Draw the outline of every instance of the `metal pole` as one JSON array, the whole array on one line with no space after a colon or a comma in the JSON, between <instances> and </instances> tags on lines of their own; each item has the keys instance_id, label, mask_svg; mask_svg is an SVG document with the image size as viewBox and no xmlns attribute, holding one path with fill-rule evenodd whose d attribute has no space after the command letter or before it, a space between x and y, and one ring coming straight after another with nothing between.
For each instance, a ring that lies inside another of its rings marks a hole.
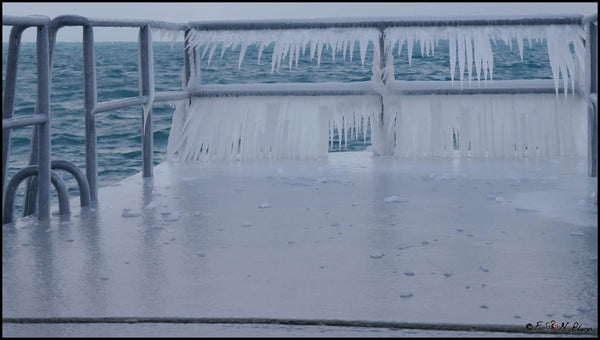
<instances>
[{"instance_id":1,"label":"metal pole","mask_svg":"<svg viewBox=\"0 0 600 340\"><path fill-rule=\"evenodd\" d=\"M152 177L153 173L153 140L152 117L152 107L154 94L153 57L153 50L151 36L151 31L150 27L146 26L139 29L139 47L140 61L139 65L140 75L140 95L146 97L148 101L144 105L142 119L142 148L143 170L143 177Z\"/></svg>"},{"instance_id":2,"label":"metal pole","mask_svg":"<svg viewBox=\"0 0 600 340\"><path fill-rule=\"evenodd\" d=\"M394 133L389 127L386 127L385 102L386 95L389 89L389 82L393 80L393 74L391 79L386 75L387 55L384 33L384 29L380 27L380 34L378 44L375 48L374 55L372 83L374 89L380 97L381 107L381 113L374 117L374 122L372 122L371 138L372 142L374 155L391 155L393 151L393 140L389 138L388 133Z\"/></svg>"},{"instance_id":3,"label":"metal pole","mask_svg":"<svg viewBox=\"0 0 600 340\"><path fill-rule=\"evenodd\" d=\"M388 155L388 148L384 143L390 139L387 137L385 123L384 124L385 114L384 95L380 93L381 109L381 113L379 118L378 127L377 127L380 131L381 135L380 139L383 143L381 145L381 150L377 150L382 155ZM379 67L381 75L383 79L383 73L386 65L385 54L385 50L384 29L380 29L379 46ZM385 80L381 79L382 83Z\"/></svg>"},{"instance_id":4,"label":"metal pole","mask_svg":"<svg viewBox=\"0 0 600 340\"><path fill-rule=\"evenodd\" d=\"M31 177L26 180L25 193L23 207L23 217L28 216L34 214L37 209L36 201L37 203L37 197L38 177ZM32 136L30 146L30 152L29 165L38 165L39 143L38 133L39 125L37 125L32 127ZM40 111L36 108L36 114ZM37 101L35 105L38 105Z\"/></svg>"},{"instance_id":5,"label":"metal pole","mask_svg":"<svg viewBox=\"0 0 600 340\"><path fill-rule=\"evenodd\" d=\"M5 204L3 208L3 224L11 223L13 220L13 213L15 193L21 181L29 177L36 177L39 172L39 166L33 165L20 170L16 173L7 184L6 193ZM67 187L61 177L55 171L50 171L50 181L54 186L57 191L59 204L59 213L62 215L66 215L70 214L70 206Z\"/></svg>"},{"instance_id":6,"label":"metal pole","mask_svg":"<svg viewBox=\"0 0 600 340\"><path fill-rule=\"evenodd\" d=\"M38 162L39 169L38 180L38 199L39 213L38 218L43 221L50 218L50 170L51 166L50 161L51 144L50 133L50 123L49 119L50 113L50 93L49 54L48 25L44 25L38 28L37 42L37 57L38 87L37 104L38 114L46 115L47 119L45 123L37 125L39 149Z\"/></svg>"},{"instance_id":7,"label":"metal pole","mask_svg":"<svg viewBox=\"0 0 600 340\"><path fill-rule=\"evenodd\" d=\"M586 76L586 87L588 107L588 148L587 152L588 164L588 175L594 177L598 177L598 136L597 91L597 44L598 42L597 19L596 22L589 22L586 26L586 67L590 68L585 72ZM597 95L595 103L590 96L595 93Z\"/></svg>"},{"instance_id":8,"label":"metal pole","mask_svg":"<svg viewBox=\"0 0 600 340\"><path fill-rule=\"evenodd\" d=\"M97 99L96 66L95 63L94 44L93 27L86 24L83 28L83 51L84 73L84 92L86 147L86 175L90 189L90 197L91 201L96 201L98 197L97 192L97 176L98 172L97 165L97 151L96 146L97 142L94 111L96 105Z\"/></svg>"},{"instance_id":9,"label":"metal pole","mask_svg":"<svg viewBox=\"0 0 600 340\"><path fill-rule=\"evenodd\" d=\"M190 31L189 29L185 31L184 36L184 67L183 84L182 88L187 88L190 78L191 74L190 65L190 60L189 39Z\"/></svg>"},{"instance_id":10,"label":"metal pole","mask_svg":"<svg viewBox=\"0 0 600 340\"><path fill-rule=\"evenodd\" d=\"M192 22L188 22L188 27L199 30L249 30L272 29L310 29L333 28L372 27L380 28L393 27L415 27L439 26L443 27L452 26L480 26L513 25L571 25L580 24L584 15L574 15L570 16L540 17L513 16L504 18L474 19L470 18L455 18L451 19L439 18L425 18L421 19L407 18L380 18L366 19L358 18L354 19L342 18L338 19L280 20L232 21Z\"/></svg>"},{"instance_id":11,"label":"metal pole","mask_svg":"<svg viewBox=\"0 0 600 340\"><path fill-rule=\"evenodd\" d=\"M3 106L2 119L12 119L14 106L16 85L18 60L21 38L24 27L20 26L14 26L11 30L10 34L5 79L5 85L3 97ZM2 141L2 188L3 196L4 194L8 164L8 158L10 147L10 129L4 131L3 128Z\"/></svg>"}]
</instances>

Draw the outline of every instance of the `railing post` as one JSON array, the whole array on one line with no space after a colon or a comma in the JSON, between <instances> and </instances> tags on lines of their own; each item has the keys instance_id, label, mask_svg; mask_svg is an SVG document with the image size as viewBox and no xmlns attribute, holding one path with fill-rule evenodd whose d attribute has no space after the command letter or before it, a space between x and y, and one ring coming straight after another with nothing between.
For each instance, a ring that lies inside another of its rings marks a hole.
<instances>
[{"instance_id":1,"label":"railing post","mask_svg":"<svg viewBox=\"0 0 600 340\"><path fill-rule=\"evenodd\" d=\"M5 87L3 95L3 104L2 119L8 119L12 118L14 106L16 85L18 60L21 38L24 27L20 26L13 26L10 33L6 70L5 79ZM2 190L3 196L5 190L7 170L8 170L8 157L10 149L10 136L11 130L7 129L5 132L3 129L2 140Z\"/></svg>"},{"instance_id":2,"label":"railing post","mask_svg":"<svg viewBox=\"0 0 600 340\"><path fill-rule=\"evenodd\" d=\"M392 155L393 151L393 139L388 135L393 132L392 126L388 126L391 122L386 122L385 105L388 90L388 86L391 79L393 82L393 60L391 52L391 47L386 46L385 41L385 26L379 27L380 33L378 45L374 49L373 73L371 81L375 91L380 95L381 101L381 113L374 117L372 124L372 133L371 135L374 155Z\"/></svg>"},{"instance_id":3,"label":"railing post","mask_svg":"<svg viewBox=\"0 0 600 340\"><path fill-rule=\"evenodd\" d=\"M96 146L97 142L95 123L94 109L97 103L96 63L95 62L94 43L93 26L89 25L83 25L83 51L84 73L84 92L86 147L86 175L90 189L90 197L91 201L96 201L98 197L97 178L98 171L97 166L97 150Z\"/></svg>"},{"instance_id":4,"label":"railing post","mask_svg":"<svg viewBox=\"0 0 600 340\"><path fill-rule=\"evenodd\" d=\"M187 88L191 76L190 61L189 39L190 31L189 29L185 31L184 36L184 71L182 88Z\"/></svg>"},{"instance_id":5,"label":"railing post","mask_svg":"<svg viewBox=\"0 0 600 340\"><path fill-rule=\"evenodd\" d=\"M39 211L38 218L43 221L50 218L50 171L51 165L50 160L51 144L50 133L50 87L49 56L48 25L44 25L37 28L37 69L38 75L37 106L38 114L46 115L47 119L44 123L37 125L39 149L38 156L38 164L39 168L38 179L38 193Z\"/></svg>"},{"instance_id":6,"label":"railing post","mask_svg":"<svg viewBox=\"0 0 600 340\"><path fill-rule=\"evenodd\" d=\"M587 121L588 129L588 148L587 152L588 164L588 176L594 177L598 177L598 133L597 82L597 45L598 41L597 20L595 22L591 21L585 25L586 35L586 68L588 68L585 73L586 79L585 83L587 100L588 117ZM591 94L595 94L595 103L592 98Z\"/></svg>"},{"instance_id":7,"label":"railing post","mask_svg":"<svg viewBox=\"0 0 600 340\"><path fill-rule=\"evenodd\" d=\"M140 84L140 95L147 98L146 104L143 105L142 126L142 147L143 169L143 177L152 177L153 173L153 140L152 117L152 106L154 98L154 74L153 51L151 35L151 28L148 26L142 26L139 31L139 52L140 56L139 60Z\"/></svg>"}]
</instances>

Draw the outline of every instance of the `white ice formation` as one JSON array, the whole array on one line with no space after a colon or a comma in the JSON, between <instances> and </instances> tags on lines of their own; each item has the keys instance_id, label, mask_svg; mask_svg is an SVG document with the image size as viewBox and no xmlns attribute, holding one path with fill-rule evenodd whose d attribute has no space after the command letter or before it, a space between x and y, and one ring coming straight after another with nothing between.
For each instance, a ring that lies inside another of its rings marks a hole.
<instances>
[{"instance_id":1,"label":"white ice formation","mask_svg":"<svg viewBox=\"0 0 600 340\"><path fill-rule=\"evenodd\" d=\"M578 25L550 25L546 26L488 26L466 27L406 27L385 29L385 45L392 51L398 45L398 56L400 56L403 44L407 43L408 59L410 65L414 46L419 41L421 56L433 55L440 40L449 40L450 77L454 82L458 61L458 74L462 90L465 74L471 87L472 80L476 76L478 83L482 80L486 82L493 79L494 57L492 47L498 41L502 41L512 49L512 43L516 40L521 60L524 61L524 46L526 39L530 47L535 42L540 43L545 40L547 44L549 58L556 90L559 91L559 78L563 77L565 96L568 91L569 79L571 83L571 90L575 91L575 81L578 76L582 78L585 52L583 41L585 33L582 27ZM573 46L574 53L570 52Z\"/></svg>"},{"instance_id":2,"label":"white ice formation","mask_svg":"<svg viewBox=\"0 0 600 340\"><path fill-rule=\"evenodd\" d=\"M178 105L174 114L172 130L169 138L168 151L172 154L177 152L181 158L186 160L288 158L306 159L327 156L328 146L332 147L334 133L339 135L343 144L347 144L348 140L365 140L367 133L367 128L371 115L380 110L379 98L372 96L325 96L319 97L297 96L287 96L259 97L194 98L189 106L185 103Z\"/></svg>"},{"instance_id":3,"label":"white ice formation","mask_svg":"<svg viewBox=\"0 0 600 340\"><path fill-rule=\"evenodd\" d=\"M359 46L361 62L364 66L369 44L373 46L373 74L371 80L373 95L334 96L301 96L297 95L259 96L196 97L177 103L167 151L183 160L280 158L316 158L324 156L333 145L334 136L339 136L339 149L351 139L365 139L369 130L375 154L405 157L450 156L458 149L461 156L484 157L510 157L576 155L586 155L586 142L585 102L575 95L583 77L584 53L584 30L578 25L538 25L534 26L467 26L399 27L388 28L383 32L384 50L380 52L379 43L382 32L373 28L354 28L208 31L192 30L188 37L189 47L195 59L190 62L190 81L183 85L192 92L202 90L200 69L203 62L210 63L219 47L221 58L227 49L241 46L237 65L241 68L248 46L258 45L260 59L265 48L273 44L271 72L279 71L282 64L287 63L290 69L298 66L299 58L306 54L320 64L323 48L331 49L333 58L352 59L355 43ZM451 87L463 89L468 80L468 88L489 86L494 77L494 58L492 45L501 40L512 48L514 40L523 61L525 40L530 45L546 41L556 95L541 94L415 95L401 95L393 88L403 80L394 78L394 50L399 54L406 43L409 65L417 42L422 56L433 55L440 40L448 40ZM564 100L557 95L561 86L565 95ZM454 87L454 78L460 80L460 87ZM286 92L286 84L281 84L281 91ZM568 91L574 95L567 99Z\"/></svg>"},{"instance_id":4,"label":"white ice formation","mask_svg":"<svg viewBox=\"0 0 600 340\"><path fill-rule=\"evenodd\" d=\"M361 61L364 66L369 41L377 43L379 36L379 31L375 29L349 28L341 29L305 29L283 30L246 30L224 31L203 31L193 30L190 35L189 42L190 48L197 48L203 58L208 52L208 64L210 64L217 47L221 47L221 59L228 48L235 49L241 45L237 67L241 67L247 48L252 45L257 45L259 49L258 62L262 58L262 53L267 46L274 43L271 65L271 72L279 71L281 65L287 56L290 70L294 64L296 68L301 54L305 55L308 49L312 61L316 55L317 63L320 64L323 48L330 48L333 52L331 57L335 59L337 53L341 53L344 61L347 55L352 60L355 43L359 43Z\"/></svg>"}]
</instances>

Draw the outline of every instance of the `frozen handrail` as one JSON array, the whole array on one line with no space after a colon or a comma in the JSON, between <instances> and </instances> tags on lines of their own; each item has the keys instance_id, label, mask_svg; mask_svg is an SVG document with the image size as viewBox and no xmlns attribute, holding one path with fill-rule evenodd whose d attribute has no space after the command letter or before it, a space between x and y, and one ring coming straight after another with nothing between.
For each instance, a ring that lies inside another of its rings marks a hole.
<instances>
[{"instance_id":1,"label":"frozen handrail","mask_svg":"<svg viewBox=\"0 0 600 340\"><path fill-rule=\"evenodd\" d=\"M440 19L424 18L420 19L410 18L368 18L322 19L300 20L279 20L225 21L197 22L191 22L187 25L191 28L199 30L247 30L270 29L304 29L327 28L373 27L379 28L396 27L425 26L476 26L499 25L558 25L581 24L582 15L568 15L564 16L533 17L527 16L502 17L486 19L476 18L466 18Z\"/></svg>"},{"instance_id":2,"label":"frozen handrail","mask_svg":"<svg viewBox=\"0 0 600 340\"><path fill-rule=\"evenodd\" d=\"M82 26L84 31L84 67L86 126L86 169L90 185L92 200L97 199L95 143L87 143L95 139L95 124L92 117L97 113L134 105L144 105L146 115L154 102L185 99L195 96L286 95L370 95L376 93L364 84L346 84L336 89L328 88L318 84L286 85L292 91L281 91L281 83L275 86L256 84L240 84L224 86L216 85L202 85L198 88L167 92L154 92L153 71L152 58L147 58L151 52L151 40L140 44L141 60L144 71L140 78L145 84L138 97L111 100L107 102L97 103L93 27L131 27L146 31L144 39L149 39L148 32L153 28L161 30L186 32L185 47L186 57L185 61L186 79L190 78L190 52L188 48L188 31L193 30L238 30L348 28L356 27L367 28L378 28L382 34L386 28L401 27L416 27L501 26L519 25L528 26L567 25L597 25L597 14L587 16L579 15L538 16L514 16L479 18L470 17L450 18L400 18L396 17L293 20L235 21L219 21L176 23L154 20L133 20L88 18L74 15L59 16L52 20L42 16L17 17L13 16L3 16L3 26L14 26L12 36L19 36L24 26L45 26L50 57L49 62L50 67L41 72L49 72L51 67L52 53L57 31L64 26ZM547 83L529 86L504 88L500 83L484 88L458 90L441 83L418 84L411 81L412 89L392 79L388 83L390 90L405 94L495 94L518 93L551 93L551 87ZM382 71L385 64L385 40L380 38L378 53L379 58L378 65ZM16 76L16 67L11 66L11 60L17 57L9 57L7 61L7 90L11 87L9 79L13 68ZM587 67L597 65L597 52L585 63ZM150 158L144 158L145 175L152 175L146 168L153 166ZM593 99L597 80L593 80L591 93L583 95ZM5 122L3 115L3 126L19 125L25 122ZM588 124L590 131L596 131L597 126L591 120ZM591 44L597 44L597 33L591 36ZM3 109L12 113L12 109L6 110L8 97L6 93ZM591 153L597 152L597 147L589 149ZM43 100L37 106L47 105ZM144 139L144 146L151 142ZM3 152L6 143L3 138ZM151 149L144 152L151 155ZM49 88L41 91L49 92ZM597 160L591 162L597 165ZM33 120L40 120L34 116Z\"/></svg>"},{"instance_id":3,"label":"frozen handrail","mask_svg":"<svg viewBox=\"0 0 600 340\"><path fill-rule=\"evenodd\" d=\"M33 16L25 17L3 16L3 26L12 26L7 59L6 83L3 95L3 131L6 125L8 131L3 134L3 207L6 203L4 196L10 142L10 133L11 125L16 127L21 126L34 125L38 127L34 129L34 138L32 138L32 150L40 150L30 161L31 165L35 166L35 170L39 184L37 191L39 198L39 210L38 219L43 220L50 218L50 193L51 175L50 152L50 124L49 120L50 104L49 39L48 29L50 18L43 16ZM37 96L34 116L17 119L12 118L13 114L17 75L18 58L22 32L26 28L32 26L37 27L36 51L37 57ZM43 117L34 117L38 115Z\"/></svg>"},{"instance_id":4,"label":"frozen handrail","mask_svg":"<svg viewBox=\"0 0 600 340\"><path fill-rule=\"evenodd\" d=\"M49 17L43 16L4 16L3 14L2 21L2 26L21 26L26 27L37 26L41 26L49 24L51 20Z\"/></svg>"}]
</instances>

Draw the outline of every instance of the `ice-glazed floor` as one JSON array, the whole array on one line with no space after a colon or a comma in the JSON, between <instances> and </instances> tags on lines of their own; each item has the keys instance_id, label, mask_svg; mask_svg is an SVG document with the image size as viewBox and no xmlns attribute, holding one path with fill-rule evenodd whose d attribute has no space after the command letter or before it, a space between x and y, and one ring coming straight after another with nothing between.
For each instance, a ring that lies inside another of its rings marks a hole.
<instances>
[{"instance_id":1,"label":"ice-glazed floor","mask_svg":"<svg viewBox=\"0 0 600 340\"><path fill-rule=\"evenodd\" d=\"M100 190L98 207L80 209L78 197L71 201L72 217L53 216L49 224L28 218L3 226L3 317L248 317L387 321L402 322L526 325L553 320L597 328L598 316L597 179L586 176L586 159L550 159L504 160L432 158L410 159L374 157L368 152L329 153L328 158L320 161L285 160L199 163L163 163L155 168L155 178L142 179L140 174Z\"/></svg>"}]
</instances>

